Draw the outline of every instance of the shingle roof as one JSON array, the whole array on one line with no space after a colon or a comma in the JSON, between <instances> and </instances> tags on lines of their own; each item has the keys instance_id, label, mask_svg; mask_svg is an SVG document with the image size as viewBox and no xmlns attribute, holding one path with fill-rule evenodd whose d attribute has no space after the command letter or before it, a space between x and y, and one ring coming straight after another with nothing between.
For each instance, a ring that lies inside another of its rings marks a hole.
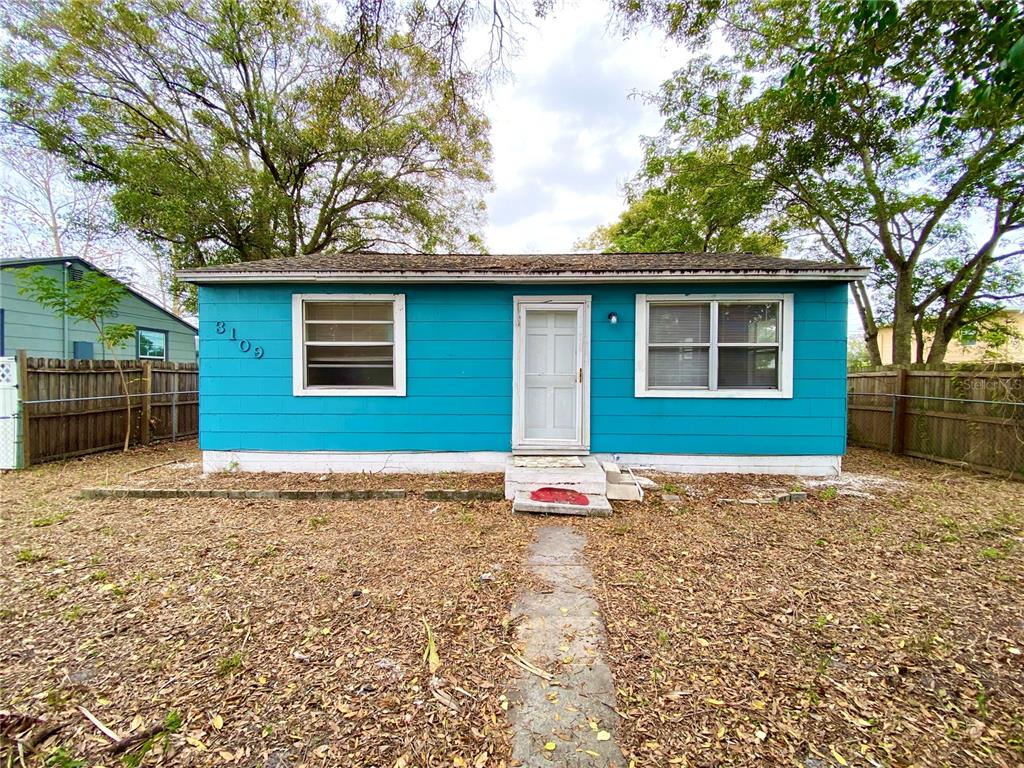
<instances>
[{"instance_id":1,"label":"shingle roof","mask_svg":"<svg viewBox=\"0 0 1024 768\"><path fill-rule=\"evenodd\" d=\"M410 279L420 276L463 278L471 276L494 279L506 276L541 279L545 276L624 276L747 275L756 276L815 275L827 279L860 279L866 270L840 263L775 258L744 253L639 253L501 254L433 254L356 252L325 254L245 262L187 270L178 274L180 278L191 282L272 281L276 278L317 279L334 276L340 278L405 277Z\"/></svg>"}]
</instances>

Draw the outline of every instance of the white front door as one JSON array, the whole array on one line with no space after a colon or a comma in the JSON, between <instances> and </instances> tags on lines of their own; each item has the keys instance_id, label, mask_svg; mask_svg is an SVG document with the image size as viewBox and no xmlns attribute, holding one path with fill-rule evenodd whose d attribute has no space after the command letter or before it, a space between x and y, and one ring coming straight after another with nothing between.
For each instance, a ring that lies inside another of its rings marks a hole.
<instances>
[{"instance_id":1,"label":"white front door","mask_svg":"<svg viewBox=\"0 0 1024 768\"><path fill-rule=\"evenodd\" d=\"M581 452L587 449L585 440L586 359L587 302L570 297L555 297L550 299L526 297L517 300L516 335L516 376L514 404L513 447L519 450Z\"/></svg>"}]
</instances>

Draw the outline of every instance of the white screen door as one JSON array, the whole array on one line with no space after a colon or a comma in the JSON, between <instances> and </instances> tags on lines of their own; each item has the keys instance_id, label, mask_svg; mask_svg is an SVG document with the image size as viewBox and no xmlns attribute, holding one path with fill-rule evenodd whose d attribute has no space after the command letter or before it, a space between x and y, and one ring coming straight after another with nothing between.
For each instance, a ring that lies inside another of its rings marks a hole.
<instances>
[{"instance_id":1,"label":"white screen door","mask_svg":"<svg viewBox=\"0 0 1024 768\"><path fill-rule=\"evenodd\" d=\"M560 301L524 301L519 304L517 385L518 395L516 447L522 448L584 450L585 345L585 303L572 304Z\"/></svg>"}]
</instances>

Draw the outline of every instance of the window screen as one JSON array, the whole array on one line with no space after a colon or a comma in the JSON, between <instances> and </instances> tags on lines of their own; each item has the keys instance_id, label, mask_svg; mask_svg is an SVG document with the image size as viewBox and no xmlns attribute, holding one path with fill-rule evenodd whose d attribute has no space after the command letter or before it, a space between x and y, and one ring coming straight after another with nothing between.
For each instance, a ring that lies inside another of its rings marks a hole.
<instances>
[{"instance_id":1,"label":"window screen","mask_svg":"<svg viewBox=\"0 0 1024 768\"><path fill-rule=\"evenodd\" d=\"M752 304L724 303L718 304L718 388L723 389L774 389L778 387L779 331L779 304L774 302Z\"/></svg>"},{"instance_id":2,"label":"window screen","mask_svg":"<svg viewBox=\"0 0 1024 768\"><path fill-rule=\"evenodd\" d=\"M303 303L303 322L306 387L357 388L391 388L395 386L394 361L394 301L307 301Z\"/></svg>"},{"instance_id":3,"label":"window screen","mask_svg":"<svg viewBox=\"0 0 1024 768\"><path fill-rule=\"evenodd\" d=\"M648 386L652 388L707 387L709 371L710 321L710 304L651 304L649 313L648 335Z\"/></svg>"},{"instance_id":4,"label":"window screen","mask_svg":"<svg viewBox=\"0 0 1024 768\"><path fill-rule=\"evenodd\" d=\"M747 389L779 389L781 301L754 302L714 301L694 301L678 302L664 301L650 302L647 306L647 389L694 389L724 390Z\"/></svg>"}]
</instances>

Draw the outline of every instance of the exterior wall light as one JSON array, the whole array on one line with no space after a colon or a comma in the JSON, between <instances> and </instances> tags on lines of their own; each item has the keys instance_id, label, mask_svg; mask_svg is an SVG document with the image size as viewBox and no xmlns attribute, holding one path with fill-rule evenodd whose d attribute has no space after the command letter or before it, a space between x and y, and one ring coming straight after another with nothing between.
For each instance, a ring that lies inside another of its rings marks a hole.
<instances>
[{"instance_id":1,"label":"exterior wall light","mask_svg":"<svg viewBox=\"0 0 1024 768\"><path fill-rule=\"evenodd\" d=\"M608 315L608 320L611 325L616 325L618 321L618 316L616 312L610 312Z\"/></svg>"}]
</instances>

